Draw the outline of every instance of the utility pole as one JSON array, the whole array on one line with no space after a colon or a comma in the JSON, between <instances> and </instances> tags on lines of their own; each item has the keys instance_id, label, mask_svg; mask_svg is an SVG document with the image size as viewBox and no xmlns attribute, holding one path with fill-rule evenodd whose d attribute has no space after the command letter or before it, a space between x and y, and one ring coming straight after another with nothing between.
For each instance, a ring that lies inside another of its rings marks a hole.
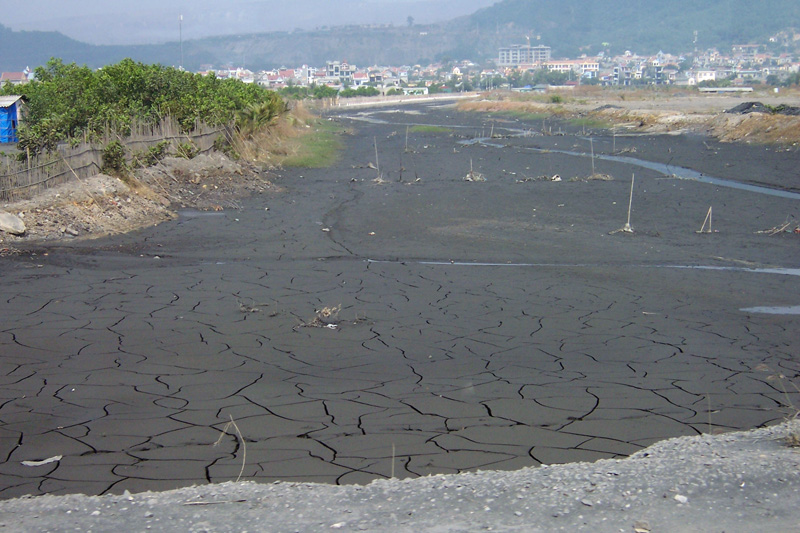
<instances>
[{"instance_id":1,"label":"utility pole","mask_svg":"<svg viewBox=\"0 0 800 533\"><path fill-rule=\"evenodd\" d=\"M180 61L179 70L183 70L184 55L183 51L182 34L182 26L183 16L184 15L180 14L179 23L179 30L180 52Z\"/></svg>"}]
</instances>

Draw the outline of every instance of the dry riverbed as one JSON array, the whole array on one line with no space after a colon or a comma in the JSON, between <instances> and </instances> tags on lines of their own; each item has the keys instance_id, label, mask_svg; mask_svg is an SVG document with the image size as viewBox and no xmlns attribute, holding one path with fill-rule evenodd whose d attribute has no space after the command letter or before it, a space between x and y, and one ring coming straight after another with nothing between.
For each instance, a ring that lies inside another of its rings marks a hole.
<instances>
[{"instance_id":1,"label":"dry riverbed","mask_svg":"<svg viewBox=\"0 0 800 533\"><path fill-rule=\"evenodd\" d=\"M662 135L638 129L619 139L595 129L591 143L574 123L560 136L518 135L539 125L523 118L458 112L453 106L433 104L336 113L329 117L349 127L343 158L327 169L290 169L274 175L253 174L244 198L216 194L237 177L227 167L217 178L170 165L140 177L146 201L160 209L196 205L174 221L93 242L61 234L61 243L15 241L49 253L3 258L0 401L0 499L4 530L133 529L243 531L269 524L273 530L460 531L793 531L800 502L796 412L800 404L797 330L797 234L766 231L800 217L797 192L798 150L790 145L731 144L693 135ZM632 232L620 232L633 188ZM107 196L127 204L125 193L106 184ZM698 232L711 204L714 223ZM591 153L616 157L593 161Z\"/></svg>"}]
</instances>

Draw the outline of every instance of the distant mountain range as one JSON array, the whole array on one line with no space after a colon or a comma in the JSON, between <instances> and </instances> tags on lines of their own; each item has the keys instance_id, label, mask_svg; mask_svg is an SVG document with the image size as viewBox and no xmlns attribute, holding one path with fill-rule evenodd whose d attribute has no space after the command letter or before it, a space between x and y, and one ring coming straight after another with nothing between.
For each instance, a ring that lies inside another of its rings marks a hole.
<instances>
[{"instance_id":1,"label":"distant mountain range","mask_svg":"<svg viewBox=\"0 0 800 533\"><path fill-rule=\"evenodd\" d=\"M663 51L682 52L713 47L726 51L732 44L765 43L776 33L792 28L800 28L800 10L796 0L704 0L672 0L660 2L644 0L504 0L492 6L442 24L379 27L345 26L308 31L276 32L205 38L183 42L183 57L179 43L133 46L97 46L79 42L55 32L13 31L0 25L0 71L17 71L43 64L52 56L97 67L128 57L144 62L178 66L182 62L187 69L198 70L203 64L244 66L253 70L306 64L315 66L324 65L326 60L346 60L355 65L426 63L444 59L471 59L480 61L497 57L497 47L530 42L552 46L554 57L573 57L583 53L590 55L603 51L618 53L629 50L642 54Z\"/></svg>"}]
</instances>

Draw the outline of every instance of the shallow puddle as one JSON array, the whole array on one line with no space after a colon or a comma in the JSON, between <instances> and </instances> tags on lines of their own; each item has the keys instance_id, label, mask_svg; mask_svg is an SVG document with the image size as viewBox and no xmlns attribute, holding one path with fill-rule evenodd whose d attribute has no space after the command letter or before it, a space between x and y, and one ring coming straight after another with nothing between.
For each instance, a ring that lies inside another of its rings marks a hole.
<instances>
[{"instance_id":1,"label":"shallow puddle","mask_svg":"<svg viewBox=\"0 0 800 533\"><path fill-rule=\"evenodd\" d=\"M743 308L739 310L743 312L763 314L784 315L800 315L800 305L795 306L779 307L759 307Z\"/></svg>"}]
</instances>

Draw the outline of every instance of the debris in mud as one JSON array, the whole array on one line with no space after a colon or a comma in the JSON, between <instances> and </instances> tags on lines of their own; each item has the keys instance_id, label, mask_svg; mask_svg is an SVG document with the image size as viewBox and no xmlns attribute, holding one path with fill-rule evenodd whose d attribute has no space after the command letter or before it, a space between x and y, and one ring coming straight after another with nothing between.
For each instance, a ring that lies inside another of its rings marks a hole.
<instances>
[{"instance_id":1,"label":"debris in mud","mask_svg":"<svg viewBox=\"0 0 800 533\"><path fill-rule=\"evenodd\" d=\"M472 161L470 158L470 170L463 179L464 181L473 182L485 182L486 178L480 173L474 171Z\"/></svg>"},{"instance_id":2,"label":"debris in mud","mask_svg":"<svg viewBox=\"0 0 800 533\"><path fill-rule=\"evenodd\" d=\"M800 222L792 218L793 219L788 219L782 224L771 228L766 230L762 230L755 232L758 234L766 234L770 236L786 233L796 234L800 234Z\"/></svg>"},{"instance_id":3,"label":"debris in mud","mask_svg":"<svg viewBox=\"0 0 800 533\"><path fill-rule=\"evenodd\" d=\"M307 322L302 322L293 328L296 329L303 327L325 328L332 329L338 329L337 317L342 307L340 303L338 306L332 307L324 307L316 311L314 318Z\"/></svg>"},{"instance_id":4,"label":"debris in mud","mask_svg":"<svg viewBox=\"0 0 800 533\"><path fill-rule=\"evenodd\" d=\"M265 303L256 303L251 299L250 305L240 300L237 300L240 312L245 313L260 313L262 309L260 308L269 305Z\"/></svg>"},{"instance_id":5,"label":"debris in mud","mask_svg":"<svg viewBox=\"0 0 800 533\"><path fill-rule=\"evenodd\" d=\"M612 181L614 180L613 176L606 174L598 173L594 173L584 178L582 177L574 177L567 180L570 182L578 182L601 181Z\"/></svg>"},{"instance_id":6,"label":"debris in mud","mask_svg":"<svg viewBox=\"0 0 800 533\"><path fill-rule=\"evenodd\" d=\"M762 113L771 115L800 116L800 107L791 106L783 104L776 106L772 106L766 105L760 102L745 102L735 107L725 111L725 113L738 114Z\"/></svg>"},{"instance_id":7,"label":"debris in mud","mask_svg":"<svg viewBox=\"0 0 800 533\"><path fill-rule=\"evenodd\" d=\"M35 467L42 466L53 463L61 461L63 455L58 455L42 460L26 460L21 462L22 466Z\"/></svg>"},{"instance_id":8,"label":"debris in mud","mask_svg":"<svg viewBox=\"0 0 800 533\"><path fill-rule=\"evenodd\" d=\"M486 178L481 174L476 172L470 171L463 179L464 181L473 182L485 182Z\"/></svg>"},{"instance_id":9,"label":"debris in mud","mask_svg":"<svg viewBox=\"0 0 800 533\"><path fill-rule=\"evenodd\" d=\"M610 109L622 109L622 107L616 105L610 104L606 104L598 107L593 111L600 111Z\"/></svg>"},{"instance_id":10,"label":"debris in mud","mask_svg":"<svg viewBox=\"0 0 800 533\"><path fill-rule=\"evenodd\" d=\"M541 175L537 177L528 177L526 176L521 179L514 180L517 183L525 183L529 182L540 181L561 182L563 180L559 174L555 174L551 176ZM577 181L579 178L572 178L568 181Z\"/></svg>"}]
</instances>

